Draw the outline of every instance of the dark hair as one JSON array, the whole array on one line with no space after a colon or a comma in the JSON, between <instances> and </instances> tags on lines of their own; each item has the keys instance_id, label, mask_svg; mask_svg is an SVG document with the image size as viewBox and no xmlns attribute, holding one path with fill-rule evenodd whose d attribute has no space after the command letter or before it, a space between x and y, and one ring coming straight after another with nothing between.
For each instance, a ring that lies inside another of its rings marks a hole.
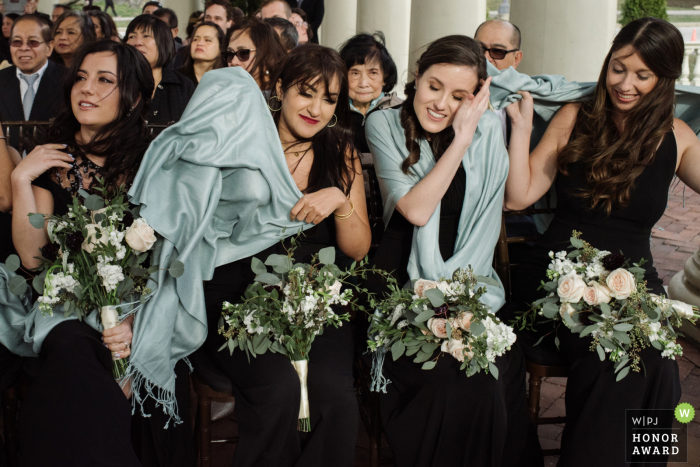
<instances>
[{"instance_id":1,"label":"dark hair","mask_svg":"<svg viewBox=\"0 0 700 467\"><path fill-rule=\"evenodd\" d=\"M205 3L205 12L210 7L216 5L222 6L226 11L227 21L234 21L234 16L233 7L229 0L207 0Z\"/></svg>"},{"instance_id":2,"label":"dark hair","mask_svg":"<svg viewBox=\"0 0 700 467\"><path fill-rule=\"evenodd\" d=\"M300 16L303 21L307 23L307 37L310 41L314 36L312 28L308 24L308 18L306 13L303 9L299 8L291 8L292 14L296 14Z\"/></svg>"},{"instance_id":3,"label":"dark hair","mask_svg":"<svg viewBox=\"0 0 700 467\"><path fill-rule=\"evenodd\" d=\"M150 32L153 36L158 52L158 58L154 68L162 68L168 66L175 54L175 48L173 38L170 29L167 24L157 17L149 14L144 14L138 16L131 21L128 26L124 36L124 42L128 41L129 35L139 30L146 32Z\"/></svg>"},{"instance_id":4,"label":"dark hair","mask_svg":"<svg viewBox=\"0 0 700 467\"><path fill-rule=\"evenodd\" d=\"M516 49L520 49L521 45L521 33L519 28L515 24L505 20L497 19L492 19L484 22L479 25L474 35L475 40L478 35L478 33L482 26L483 26L496 21L508 24L513 27L513 31L510 40L513 45Z\"/></svg>"},{"instance_id":5,"label":"dark hair","mask_svg":"<svg viewBox=\"0 0 700 467\"><path fill-rule=\"evenodd\" d=\"M72 9L72 3L68 4L63 4L59 3L53 5L53 9L58 8L64 9L63 10L64 12Z\"/></svg>"},{"instance_id":6,"label":"dark hair","mask_svg":"<svg viewBox=\"0 0 700 467\"><path fill-rule=\"evenodd\" d=\"M102 11L101 7L96 5L87 5L82 7L82 11L87 13L92 12L98 12Z\"/></svg>"},{"instance_id":7,"label":"dark hair","mask_svg":"<svg viewBox=\"0 0 700 467\"><path fill-rule=\"evenodd\" d=\"M260 84L262 90L266 90L274 84L270 79L271 75L274 75L276 67L281 59L286 55L286 51L283 46L278 35L272 26L265 22L255 17L251 17L239 25L235 25L229 35L226 45L227 46L234 37L237 37L246 32L255 46L256 51L250 71L250 73Z\"/></svg>"},{"instance_id":8,"label":"dark hair","mask_svg":"<svg viewBox=\"0 0 700 467\"><path fill-rule=\"evenodd\" d=\"M11 39L15 26L22 21L33 21L40 27L41 31L41 35L44 42L48 43L53 40L53 36L51 28L50 21L44 17L37 15L30 14L21 16L14 20L11 30L10 35Z\"/></svg>"},{"instance_id":9,"label":"dark hair","mask_svg":"<svg viewBox=\"0 0 700 467\"><path fill-rule=\"evenodd\" d=\"M83 45L87 43L93 42L96 40L96 36L92 19L88 14L82 11L68 10L61 14L61 15L56 21L53 26L52 36L55 37L57 29L59 28L64 21L70 18L77 18L83 41Z\"/></svg>"},{"instance_id":10,"label":"dark hair","mask_svg":"<svg viewBox=\"0 0 700 467\"><path fill-rule=\"evenodd\" d=\"M383 32L376 32L373 34L359 34L351 38L342 45L340 49L340 54L344 61L348 70L356 65L362 65L374 62L379 63L384 77L384 84L382 91L387 92L391 91L397 83L398 77L396 64L387 50L385 38Z\"/></svg>"},{"instance_id":11,"label":"dark hair","mask_svg":"<svg viewBox=\"0 0 700 467\"><path fill-rule=\"evenodd\" d=\"M81 46L77 51L73 63L66 75L63 86L64 102L63 110L52 123L48 131L48 142L65 144L76 148L78 154L88 154L106 158L102 172L108 186L115 187L124 181L119 178L126 174L128 184L132 181L150 141L145 119L151 99L154 87L153 74L143 54L131 46L111 41L97 41ZM77 143L75 136L81 126L72 111L71 94L77 73L87 55L101 52L110 52L115 54L117 62L117 86L119 94L119 110L115 120L100 128L91 141L81 144Z\"/></svg>"},{"instance_id":12,"label":"dark hair","mask_svg":"<svg viewBox=\"0 0 700 467\"><path fill-rule=\"evenodd\" d=\"M194 27L191 38L194 38L198 29L202 27L207 26L214 28L216 30L219 43L219 53L217 56L213 69L225 68L227 65L223 58L223 55L226 47L224 34L222 30L216 23L209 21L203 21ZM190 42L188 53L182 68L193 68L194 64L194 60L191 53L192 43Z\"/></svg>"},{"instance_id":13,"label":"dark hair","mask_svg":"<svg viewBox=\"0 0 700 467\"><path fill-rule=\"evenodd\" d=\"M178 19L175 11L169 8L160 8L153 13L153 16L162 20L163 17L167 16L167 23L170 29L178 28Z\"/></svg>"},{"instance_id":14,"label":"dark hair","mask_svg":"<svg viewBox=\"0 0 700 467\"><path fill-rule=\"evenodd\" d=\"M273 17L262 20L277 30L277 27L283 31L279 34L281 42L285 50L289 51L298 46L299 37L295 26L287 19L276 17Z\"/></svg>"},{"instance_id":15,"label":"dark hair","mask_svg":"<svg viewBox=\"0 0 700 467\"><path fill-rule=\"evenodd\" d=\"M190 16L188 20L188 24L186 28L186 35L188 39L192 36L194 29L195 25L199 22L204 12L198 10L193 12Z\"/></svg>"},{"instance_id":16,"label":"dark hair","mask_svg":"<svg viewBox=\"0 0 700 467\"><path fill-rule=\"evenodd\" d=\"M91 10L86 13L92 18L93 22L99 21L103 33L104 39L111 40L113 36L118 36L118 31L116 26L110 15L104 12L100 11Z\"/></svg>"},{"instance_id":17,"label":"dark hair","mask_svg":"<svg viewBox=\"0 0 700 467\"><path fill-rule=\"evenodd\" d=\"M306 192L310 193L322 189L327 182L338 187L348 196L355 176L354 164L358 156L353 145L353 134L350 114L347 75L343 61L335 50L315 44L306 44L296 48L284 57L272 81L280 84L283 93L296 85L302 90L312 85L325 87L327 95L330 99L329 86L336 78L341 86L337 97L335 115L337 120L335 126L323 128L310 139L300 140L298 143L311 142L315 155L310 172ZM280 112L273 112L273 119L279 129ZM277 95L276 87L272 87L270 100L274 100Z\"/></svg>"},{"instance_id":18,"label":"dark hair","mask_svg":"<svg viewBox=\"0 0 700 467\"><path fill-rule=\"evenodd\" d=\"M588 187L577 195L591 200L591 209L601 205L609 215L614 205L623 208L627 206L636 180L647 167L652 164L657 149L667 132L673 129L675 99L675 82L681 74L684 51L684 41L678 29L670 23L660 19L648 17L630 22L618 33L604 62L592 99L584 103L579 113L569 142L559 155L557 168L566 175L570 164L580 161L584 163ZM607 90L607 76L612 54L627 46L631 46L648 68L659 78L651 92L641 98L633 108L622 114L622 133L612 118L617 113Z\"/></svg>"},{"instance_id":19,"label":"dark hair","mask_svg":"<svg viewBox=\"0 0 700 467\"><path fill-rule=\"evenodd\" d=\"M232 12L234 24L239 24L246 20L246 16L242 9L238 7L232 7Z\"/></svg>"},{"instance_id":20,"label":"dark hair","mask_svg":"<svg viewBox=\"0 0 700 467\"><path fill-rule=\"evenodd\" d=\"M264 0L260 5L259 11L260 10L261 10L266 6L278 2L283 4L285 11L286 12L288 17L291 16L291 7L289 3L287 1L283 0Z\"/></svg>"},{"instance_id":21,"label":"dark hair","mask_svg":"<svg viewBox=\"0 0 700 467\"><path fill-rule=\"evenodd\" d=\"M145 3L142 9L142 14L148 6L157 6L158 8L162 8L163 6L160 1L153 0L146 3Z\"/></svg>"},{"instance_id":22,"label":"dark hair","mask_svg":"<svg viewBox=\"0 0 700 467\"><path fill-rule=\"evenodd\" d=\"M438 39L430 44L417 61L415 76L423 75L432 65L447 64L465 66L474 68L479 80L487 78L486 59L482 49L478 42L469 37L461 35L452 35ZM419 140L426 137L426 133L420 124L413 105L416 92L415 79L406 84L404 91L406 98L401 108L400 116L409 155L402 164L402 169L406 174L412 166L420 160L420 149ZM454 140L454 130L451 125L432 137L431 148L436 158L440 157Z\"/></svg>"}]
</instances>

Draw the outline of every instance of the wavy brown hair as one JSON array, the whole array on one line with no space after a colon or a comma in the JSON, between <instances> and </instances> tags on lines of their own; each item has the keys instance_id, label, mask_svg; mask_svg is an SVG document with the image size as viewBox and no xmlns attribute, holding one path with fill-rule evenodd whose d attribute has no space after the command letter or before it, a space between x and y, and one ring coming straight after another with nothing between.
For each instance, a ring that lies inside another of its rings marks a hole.
<instances>
[{"instance_id":1,"label":"wavy brown hair","mask_svg":"<svg viewBox=\"0 0 700 467\"><path fill-rule=\"evenodd\" d=\"M564 174L568 174L568 166L579 161L583 161L587 187L574 195L591 200L591 208L603 208L609 216L613 207L627 207L637 177L653 162L656 151L667 132L673 129L675 98L675 81L680 77L684 51L684 40L677 28L663 20L649 17L635 20L624 27L617 35L603 65L593 98L582 105L569 142L559 155L558 168ZM623 131L612 121L616 111L606 88L607 76L612 54L627 46L631 46L645 64L658 78L654 88L639 100L638 104L622 115L621 126Z\"/></svg>"},{"instance_id":2,"label":"wavy brown hair","mask_svg":"<svg viewBox=\"0 0 700 467\"><path fill-rule=\"evenodd\" d=\"M234 26L229 34L226 43L227 50L231 40L238 37L244 33L247 33L254 45L256 50L252 65L249 73L260 83L261 90L269 90L272 82L270 78L274 73L276 67L282 58L287 54L278 35L272 26L255 17L246 19L243 23Z\"/></svg>"},{"instance_id":3,"label":"wavy brown hair","mask_svg":"<svg viewBox=\"0 0 700 467\"><path fill-rule=\"evenodd\" d=\"M472 38L461 35L452 35L438 39L430 44L417 61L415 76L419 77L433 65L444 64L467 66L475 69L479 80L488 78L485 56L480 44ZM402 164L403 173L408 173L411 166L417 163L420 158L420 139L428 136L420 124L414 108L414 101L416 90L415 79L406 84L404 91L406 98L401 108L400 118L404 132L409 155ZM436 158L440 157L447 149L454 139L454 130L452 124L437 134L432 136L431 147ZM476 87L475 93L479 91L480 86Z\"/></svg>"}]
</instances>

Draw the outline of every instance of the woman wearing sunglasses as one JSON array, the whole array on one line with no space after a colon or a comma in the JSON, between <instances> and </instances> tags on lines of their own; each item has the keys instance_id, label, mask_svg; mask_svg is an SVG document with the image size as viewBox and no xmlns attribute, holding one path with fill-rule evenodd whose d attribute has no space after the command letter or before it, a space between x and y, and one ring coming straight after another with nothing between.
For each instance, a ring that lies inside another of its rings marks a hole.
<instances>
[{"instance_id":1,"label":"woman wearing sunglasses","mask_svg":"<svg viewBox=\"0 0 700 467\"><path fill-rule=\"evenodd\" d=\"M179 121L194 91L194 86L191 80L171 68L170 63L175 53L174 43L169 26L164 22L153 15L145 14L137 17L128 25L125 35L126 43L133 46L143 54L148 61L153 72L155 87L150 108L146 118L148 122L154 124L169 124Z\"/></svg>"},{"instance_id":2,"label":"woman wearing sunglasses","mask_svg":"<svg viewBox=\"0 0 700 467\"><path fill-rule=\"evenodd\" d=\"M264 91L270 89L270 77L274 72L275 66L286 54L278 35L270 25L252 16L230 33L226 55L228 66L232 67L239 66L243 68L253 77L260 88Z\"/></svg>"},{"instance_id":3,"label":"woman wearing sunglasses","mask_svg":"<svg viewBox=\"0 0 700 467\"><path fill-rule=\"evenodd\" d=\"M205 21L195 26L190 47L190 52L187 57L183 66L177 70L192 81L196 88L204 74L209 71L225 67L223 56L225 39L224 33L218 25L209 21Z\"/></svg>"}]
</instances>

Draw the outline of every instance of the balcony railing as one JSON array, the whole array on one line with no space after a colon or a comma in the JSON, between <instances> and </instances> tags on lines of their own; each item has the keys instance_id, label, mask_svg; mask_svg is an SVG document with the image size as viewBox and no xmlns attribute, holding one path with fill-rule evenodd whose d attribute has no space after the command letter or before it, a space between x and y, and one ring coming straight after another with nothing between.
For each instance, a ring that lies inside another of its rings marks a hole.
<instances>
[{"instance_id":1,"label":"balcony railing","mask_svg":"<svg viewBox=\"0 0 700 467\"><path fill-rule=\"evenodd\" d=\"M700 86L700 60L698 60L698 56L700 53L700 42L686 42L685 45L684 56L682 66L682 73L678 83L684 85ZM691 68L691 56L694 62L692 73L690 72Z\"/></svg>"}]
</instances>

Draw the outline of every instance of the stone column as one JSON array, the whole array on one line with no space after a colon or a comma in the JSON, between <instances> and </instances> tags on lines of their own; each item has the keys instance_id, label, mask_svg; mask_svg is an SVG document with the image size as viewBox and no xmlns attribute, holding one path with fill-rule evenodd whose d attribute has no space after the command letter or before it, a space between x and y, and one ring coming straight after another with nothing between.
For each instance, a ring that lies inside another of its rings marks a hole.
<instances>
[{"instance_id":1,"label":"stone column","mask_svg":"<svg viewBox=\"0 0 700 467\"><path fill-rule=\"evenodd\" d=\"M441 37L457 34L473 37L478 26L487 19L488 14L486 0L412 0L410 31L409 62L410 71L414 72L414 64L429 43ZM531 0L519 0L526 2Z\"/></svg>"},{"instance_id":2,"label":"stone column","mask_svg":"<svg viewBox=\"0 0 700 467\"><path fill-rule=\"evenodd\" d=\"M698 307L700 307L700 250L686 260L684 270L677 273L670 282L668 288L668 292L669 298L682 301ZM680 330L685 335L687 339L694 341L696 346L700 346L700 322L693 327L690 323L684 322Z\"/></svg>"},{"instance_id":3,"label":"stone column","mask_svg":"<svg viewBox=\"0 0 700 467\"><path fill-rule=\"evenodd\" d=\"M518 68L520 72L532 75L541 74L561 74L571 81L597 81L602 65L616 33L617 0L511 0L510 21L520 28L522 35L523 60Z\"/></svg>"},{"instance_id":4,"label":"stone column","mask_svg":"<svg viewBox=\"0 0 700 467\"><path fill-rule=\"evenodd\" d=\"M410 29L411 0L358 0L357 27L357 33L371 33L379 30L385 34L387 49L396 63L398 74L398 83L395 90L401 94L407 77Z\"/></svg>"},{"instance_id":5,"label":"stone column","mask_svg":"<svg viewBox=\"0 0 700 467\"><path fill-rule=\"evenodd\" d=\"M322 29L319 33L320 37L320 43L325 46L337 49L338 46L351 37L356 34L357 16L357 0L334 0L325 2L325 12L322 24Z\"/></svg>"}]
</instances>

